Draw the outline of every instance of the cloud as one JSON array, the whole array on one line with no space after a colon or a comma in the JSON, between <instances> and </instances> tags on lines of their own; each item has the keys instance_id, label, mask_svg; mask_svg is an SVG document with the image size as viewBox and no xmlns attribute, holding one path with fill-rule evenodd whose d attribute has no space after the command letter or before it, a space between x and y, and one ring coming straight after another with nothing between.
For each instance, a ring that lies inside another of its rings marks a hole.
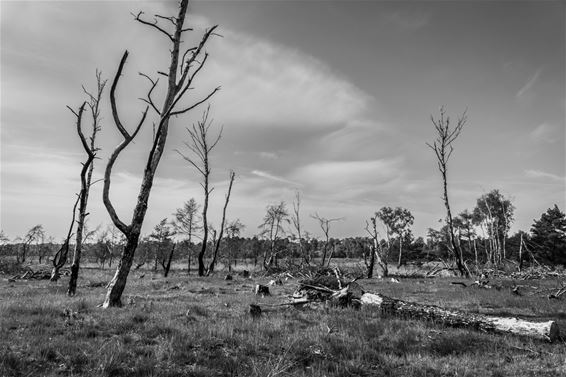
<instances>
[{"instance_id":1,"label":"cloud","mask_svg":"<svg viewBox=\"0 0 566 377\"><path fill-rule=\"evenodd\" d=\"M397 157L392 159L384 159L360 161L322 161L306 165L297 169L290 175L293 180L303 183L306 191L313 197L323 197L329 200L347 201L373 198L375 194L392 189L402 176L402 159Z\"/></svg>"},{"instance_id":2,"label":"cloud","mask_svg":"<svg viewBox=\"0 0 566 377\"><path fill-rule=\"evenodd\" d=\"M517 93L516 96L518 98L523 97L535 84L539 78L540 74L542 73L542 69L540 68L536 70L536 71L529 79L521 88Z\"/></svg>"},{"instance_id":3,"label":"cloud","mask_svg":"<svg viewBox=\"0 0 566 377\"><path fill-rule=\"evenodd\" d=\"M525 176L529 178L553 182L560 183L564 184L566 182L566 178L565 177L546 172L537 170L525 170Z\"/></svg>"},{"instance_id":4,"label":"cloud","mask_svg":"<svg viewBox=\"0 0 566 377\"><path fill-rule=\"evenodd\" d=\"M530 132L530 137L537 142L552 143L556 142L555 129L554 127L546 123L538 125L533 131Z\"/></svg>"},{"instance_id":5,"label":"cloud","mask_svg":"<svg viewBox=\"0 0 566 377\"><path fill-rule=\"evenodd\" d=\"M207 81L212 80L222 86L222 90L214 100L220 119L228 119L233 124L289 127L324 126L344 123L353 118L359 118L371 103L372 98L354 85L331 70L325 63L297 50L262 39L230 30L221 30L224 38L213 40L209 48L211 58L206 70Z\"/></svg>"},{"instance_id":6,"label":"cloud","mask_svg":"<svg viewBox=\"0 0 566 377\"><path fill-rule=\"evenodd\" d=\"M276 176L263 171L258 170L254 170L250 173L252 174L259 177L278 182L286 183L286 184L294 186L300 186L300 184L286 179L285 178Z\"/></svg>"}]
</instances>

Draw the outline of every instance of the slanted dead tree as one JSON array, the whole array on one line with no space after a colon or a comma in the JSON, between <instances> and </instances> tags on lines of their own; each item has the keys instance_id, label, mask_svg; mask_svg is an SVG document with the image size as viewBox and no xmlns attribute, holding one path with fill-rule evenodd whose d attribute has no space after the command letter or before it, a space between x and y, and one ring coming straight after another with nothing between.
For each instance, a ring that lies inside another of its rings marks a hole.
<instances>
[{"instance_id":1,"label":"slanted dead tree","mask_svg":"<svg viewBox=\"0 0 566 377\"><path fill-rule=\"evenodd\" d=\"M453 219L449 202L447 184L447 173L448 161L454 149L452 144L459 136L467 120L466 110L458 119L455 126L451 128L450 117L446 115L445 107L440 107L440 117L435 119L432 115L431 120L437 133L437 137L432 144L426 143L435 153L437 160L437 165L442 177L443 185L443 199L447 214L446 219L448 227L449 244L448 247L451 251L455 259L458 270L462 276L469 276L470 274L464 263L462 250L456 241L454 230Z\"/></svg>"},{"instance_id":2,"label":"slanted dead tree","mask_svg":"<svg viewBox=\"0 0 566 377\"><path fill-rule=\"evenodd\" d=\"M113 120L123 139L110 156L106 168L104 178L103 201L113 223L125 236L126 244L122 252L115 275L109 285L103 308L121 306L121 298L134 258L146 212L155 174L164 151L168 134L170 117L187 113L211 98L220 88L214 88L207 96L184 108L181 101L194 85L195 80L207 61L208 55L204 50L205 46L217 27L213 26L204 33L198 45L187 49L181 55L181 46L184 34L193 29L184 27L188 4L188 0L180 0L178 16L167 17L156 14L154 22L143 20L143 12L136 14L135 20L156 30L165 35L170 43L170 63L168 71L164 74L167 78L167 87L161 108L158 108L152 95L160 80L153 79L148 75L141 73L143 77L147 78L151 85L143 101L148 104L132 134L127 130L119 117L116 96L116 90L125 64L128 57L128 51L124 52L110 90L110 98ZM143 125L150 107L154 110L158 117L153 140L144 171L139 193L130 225L125 223L119 218L110 199L110 189L112 169L119 155L134 139ZM167 28L159 23L165 19L175 28L171 33Z\"/></svg>"},{"instance_id":3,"label":"slanted dead tree","mask_svg":"<svg viewBox=\"0 0 566 377\"><path fill-rule=\"evenodd\" d=\"M380 246L379 239L379 232L377 231L376 220L378 217L377 213L372 217L370 218L370 222L366 221L366 231L370 236L372 241L370 261L367 265L367 278L369 279L373 277L373 272L376 261L380 269L379 276L382 277L386 277L388 274L388 266L387 262L389 249L385 250Z\"/></svg>"},{"instance_id":4,"label":"slanted dead tree","mask_svg":"<svg viewBox=\"0 0 566 377\"><path fill-rule=\"evenodd\" d=\"M214 270L218 254L223 236L225 228L226 218L226 212L228 205L229 201L234 180L235 180L235 171L230 171L228 190L225 199L225 203L223 209L222 218L219 233L214 245L213 257L208 267L207 271L207 275L210 275Z\"/></svg>"},{"instance_id":5,"label":"slanted dead tree","mask_svg":"<svg viewBox=\"0 0 566 377\"><path fill-rule=\"evenodd\" d=\"M72 231L74 227L77 209L80 199L80 195L77 195L75 203L72 210L72 218L67 235L61 247L57 252L54 257L52 261L53 267L51 274L50 281L57 281L60 277L60 271L67 261L68 254L70 245L70 240L72 236ZM81 107L82 110L85 107Z\"/></svg>"},{"instance_id":6,"label":"slanted dead tree","mask_svg":"<svg viewBox=\"0 0 566 377\"><path fill-rule=\"evenodd\" d=\"M100 121L100 103L106 82L102 77L101 71L96 70L97 88L96 93L93 95L83 87L83 90L90 100L84 103L76 113L71 107L68 107L77 118L76 125L77 131L82 145L87 155L86 161L82 164L82 168L80 173L81 189L79 195L80 200L79 202L75 247L71 269L71 273L67 293L70 296L75 296L79 271L83 240L83 232L87 215L87 211L88 199L91 185L94 166L94 161L98 149L96 146L96 139L97 133L101 130ZM92 130L88 142L83 132L81 125L81 120L83 113L85 104L89 107L92 120Z\"/></svg>"},{"instance_id":7,"label":"slanted dead tree","mask_svg":"<svg viewBox=\"0 0 566 377\"><path fill-rule=\"evenodd\" d=\"M328 261L327 259L328 247L330 238L329 237L331 223L343 220L343 218L332 218L330 219L322 217L317 213L313 214L315 215L311 215L311 217L319 222L319 225L324 234L325 238L325 242L323 248L323 252L320 265L324 267L326 260L329 267L332 256L332 252L328 257Z\"/></svg>"},{"instance_id":8,"label":"slanted dead tree","mask_svg":"<svg viewBox=\"0 0 566 377\"><path fill-rule=\"evenodd\" d=\"M189 156L177 151L183 158L187 162L196 169L201 176L202 180L200 184L204 191L204 201L202 213L202 226L203 230L202 245L201 249L198 255L198 276L205 276L205 268L204 257L206 253L209 229L208 228L208 208L210 195L214 189L210 185L209 181L211 170L209 157L212 150L214 149L221 138L222 132L222 128L215 138L209 140L209 131L213 121L211 118L209 121L210 105L204 112L201 120L200 120L190 128L186 128L190 138L190 142L184 143L189 150L195 156Z\"/></svg>"}]
</instances>

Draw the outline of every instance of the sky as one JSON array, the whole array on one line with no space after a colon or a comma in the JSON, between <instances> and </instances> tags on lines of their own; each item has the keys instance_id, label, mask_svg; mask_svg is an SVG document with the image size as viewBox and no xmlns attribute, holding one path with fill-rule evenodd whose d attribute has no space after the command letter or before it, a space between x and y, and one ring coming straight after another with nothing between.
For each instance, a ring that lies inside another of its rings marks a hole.
<instances>
[{"instance_id":1,"label":"sky","mask_svg":"<svg viewBox=\"0 0 566 377\"><path fill-rule=\"evenodd\" d=\"M210 101L213 134L223 129L221 141L211 155L213 193L209 215L218 228L231 168L237 175L226 217L243 221L246 236L257 234L267 206L285 200L290 211L296 190L300 192L303 228L315 236L323 235L312 215L343 219L332 224L331 237L364 236L366 220L382 206L409 208L415 218L413 234L424 237L428 228L440 228L445 217L441 180L433 152L425 145L436 137L430 118L444 105L453 122L466 110L468 118L448 165L448 188L453 213L474 209L477 197L498 188L516 207L512 231L529 230L534 220L555 203L564 211L566 198L565 114L566 110L566 9L564 1L265 1L191 1L186 24L195 30L185 38L186 47L195 45L206 28L218 24L218 34L205 47L210 56L185 104L196 102L218 85L222 88ZM176 1L1 1L0 144L0 227L11 240L39 223L56 239L63 239L71 220L71 210L80 187L79 175L84 155L75 128L75 117L65 106L77 109L85 98L80 85L94 89L96 68L111 82L125 49L131 53L117 89L118 107L126 128L132 131L145 106L140 100L150 87L139 71L155 77L169 66L168 39L153 29L135 22L131 13L176 15ZM142 233L147 235L161 219L168 218L191 197L202 203L203 195L198 174L177 153L189 153L184 143L189 138L186 129L202 116L203 106L172 122L169 138L157 173ZM155 113L150 118L136 139L119 158L113 174L110 196L123 222L130 222L150 144ZM121 139L110 114L108 90L103 98L102 127L94 176L101 179L109 155ZM102 181L93 185L89 202L89 228L111 221L102 203ZM83 123L87 131L92 119L85 116ZM164 94L161 82L155 95Z\"/></svg>"}]
</instances>

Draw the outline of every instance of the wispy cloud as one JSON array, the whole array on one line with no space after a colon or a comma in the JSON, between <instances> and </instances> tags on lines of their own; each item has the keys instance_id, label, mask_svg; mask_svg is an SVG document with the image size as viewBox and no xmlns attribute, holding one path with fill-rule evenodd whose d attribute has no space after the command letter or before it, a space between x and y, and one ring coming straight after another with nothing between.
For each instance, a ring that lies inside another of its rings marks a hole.
<instances>
[{"instance_id":1,"label":"wispy cloud","mask_svg":"<svg viewBox=\"0 0 566 377\"><path fill-rule=\"evenodd\" d=\"M530 138L538 142L553 143L557 141L556 136L556 131L554 127L546 123L542 123L530 132Z\"/></svg>"},{"instance_id":2,"label":"wispy cloud","mask_svg":"<svg viewBox=\"0 0 566 377\"><path fill-rule=\"evenodd\" d=\"M518 98L523 97L535 84L538 80L542 71L541 67L535 71L535 72L521 88L516 94L517 99Z\"/></svg>"},{"instance_id":3,"label":"wispy cloud","mask_svg":"<svg viewBox=\"0 0 566 377\"><path fill-rule=\"evenodd\" d=\"M548 181L560 183L566 183L566 177L538 170L525 170L525 176L529 178Z\"/></svg>"},{"instance_id":4,"label":"wispy cloud","mask_svg":"<svg viewBox=\"0 0 566 377\"><path fill-rule=\"evenodd\" d=\"M268 173L263 171L258 170L254 170L250 173L252 174L259 177L278 182L280 182L295 186L300 186L300 184L296 182Z\"/></svg>"},{"instance_id":5,"label":"wispy cloud","mask_svg":"<svg viewBox=\"0 0 566 377\"><path fill-rule=\"evenodd\" d=\"M328 65L313 57L296 50L273 42L230 30L222 30L224 39L213 41L209 49L210 53L214 58L207 67L206 78L222 84L223 89L215 99L215 106L218 110L218 117L230 120L231 124L258 125L272 127L334 126L359 117L370 105L372 98L346 79L334 73Z\"/></svg>"},{"instance_id":6,"label":"wispy cloud","mask_svg":"<svg viewBox=\"0 0 566 377\"><path fill-rule=\"evenodd\" d=\"M401 170L402 159L398 158L383 159L360 161L319 161L296 169L291 175L292 179L304 184L306 189L314 196L319 196L331 200L345 201L371 198L377 193L391 190L397 181L403 174Z\"/></svg>"}]
</instances>

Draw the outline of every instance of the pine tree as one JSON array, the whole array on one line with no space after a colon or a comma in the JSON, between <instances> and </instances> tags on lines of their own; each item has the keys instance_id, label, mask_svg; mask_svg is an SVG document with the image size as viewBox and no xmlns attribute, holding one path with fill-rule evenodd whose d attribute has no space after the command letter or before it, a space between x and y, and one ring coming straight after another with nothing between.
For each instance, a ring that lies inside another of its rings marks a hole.
<instances>
[{"instance_id":1,"label":"pine tree","mask_svg":"<svg viewBox=\"0 0 566 377\"><path fill-rule=\"evenodd\" d=\"M562 264L566 266L566 214L560 211L556 203L553 208L549 208L546 212L542 214L540 219L534 222L531 229L532 236L531 241L535 255L544 261L554 264Z\"/></svg>"}]
</instances>

